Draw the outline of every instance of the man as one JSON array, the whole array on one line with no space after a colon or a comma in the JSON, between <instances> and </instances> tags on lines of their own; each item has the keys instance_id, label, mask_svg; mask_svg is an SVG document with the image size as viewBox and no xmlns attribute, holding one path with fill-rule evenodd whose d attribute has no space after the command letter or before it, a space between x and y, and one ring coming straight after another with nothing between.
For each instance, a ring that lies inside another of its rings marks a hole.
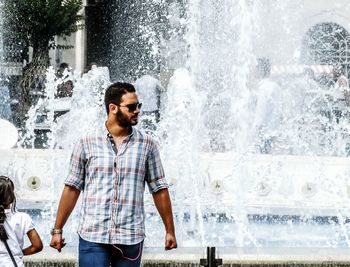
<instances>
[{"instance_id":1,"label":"man","mask_svg":"<svg viewBox=\"0 0 350 267\"><path fill-rule=\"evenodd\" d=\"M259 58L257 61L257 76L258 80L256 96L255 117L253 122L258 134L258 147L261 154L268 154L273 152L276 139L279 133L281 123L283 118L282 113L282 92L277 83L270 78L271 66L269 59L265 58Z\"/></svg>"},{"instance_id":2,"label":"man","mask_svg":"<svg viewBox=\"0 0 350 267\"><path fill-rule=\"evenodd\" d=\"M347 78L344 74L344 71L342 65L338 64L333 67L333 76L335 80L335 83L334 88L338 94L338 98L336 99L335 100L336 104L344 103L346 106L350 106L350 101L349 82ZM336 111L337 109L340 114L341 117L341 111L344 107L341 106L339 107L336 106Z\"/></svg>"},{"instance_id":3,"label":"man","mask_svg":"<svg viewBox=\"0 0 350 267\"><path fill-rule=\"evenodd\" d=\"M101 134L97 133L83 138L76 144L72 154L69 172L60 201L50 246L60 251L65 244L62 235L62 229L73 209L81 192L84 191L82 202L78 232L79 236L79 266L84 267L90 266L99 267L117 266L122 267L140 266L143 241L145 236L143 196L146 182L153 197L156 206L162 218L166 230L165 243L165 249L169 250L177 247L170 197L168 191L168 185L165 179L158 149L153 139L149 136L144 134L132 126L137 124L141 105L138 101L134 86L128 83L114 83L105 92L105 104L108 117Z\"/></svg>"},{"instance_id":4,"label":"man","mask_svg":"<svg viewBox=\"0 0 350 267\"><path fill-rule=\"evenodd\" d=\"M152 135L157 128L157 124L159 123L160 119L160 114L161 102L164 91L164 89L161 85L159 81L153 77L149 75L143 75L135 81L134 85L138 93L139 100L143 103L143 114L142 119L140 122L142 126L146 133L148 133Z\"/></svg>"},{"instance_id":5,"label":"man","mask_svg":"<svg viewBox=\"0 0 350 267\"><path fill-rule=\"evenodd\" d=\"M73 93L73 87L74 89L73 81L71 80L67 80L71 71L68 64L69 63L63 62L60 65L58 70L57 71L57 77L65 81L63 82L57 86L57 92L55 96L57 98L72 97ZM65 74L66 74L66 76L62 76Z\"/></svg>"},{"instance_id":6,"label":"man","mask_svg":"<svg viewBox=\"0 0 350 267\"><path fill-rule=\"evenodd\" d=\"M149 75L144 75L136 80L134 84L137 90L139 98L140 98L143 104L143 114L151 115L151 116L155 117L156 122L159 122L160 116L159 112L161 103L161 95L164 90L159 81L153 77Z\"/></svg>"}]
</instances>

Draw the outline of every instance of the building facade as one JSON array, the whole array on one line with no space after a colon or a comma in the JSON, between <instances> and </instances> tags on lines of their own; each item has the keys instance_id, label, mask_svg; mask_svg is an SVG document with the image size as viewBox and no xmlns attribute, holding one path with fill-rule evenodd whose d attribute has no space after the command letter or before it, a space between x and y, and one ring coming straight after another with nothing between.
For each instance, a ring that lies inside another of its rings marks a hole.
<instances>
[{"instance_id":1,"label":"building facade","mask_svg":"<svg viewBox=\"0 0 350 267\"><path fill-rule=\"evenodd\" d=\"M165 33L174 25L169 17L176 15L181 19L186 17L186 6L189 2L181 1L172 1L165 6L161 4L156 5L150 1L140 4L135 3L131 4L120 1L91 0L84 2L84 7L82 11L86 18L84 29L71 36L68 42L75 45L75 49L60 51L53 51L56 62L67 62L74 68L83 72L92 61L109 67L112 73L120 73L120 75L111 74L113 78L126 79L132 79L144 73L158 74L168 72L181 66L186 60L186 46L179 36L181 31L177 31L177 40ZM325 0L316 1L312 0L294 1L270 0L263 0L260 5L269 7L260 9L253 20L258 28L253 41L254 52L257 57L268 57L274 65L319 64L324 65L341 64L348 76L348 70L350 52L349 48L350 44L350 4L344 0L329 1ZM129 70L122 69L124 65L128 65ZM144 38L148 30L149 35L154 35ZM59 43L64 41L58 38Z\"/></svg>"}]
</instances>

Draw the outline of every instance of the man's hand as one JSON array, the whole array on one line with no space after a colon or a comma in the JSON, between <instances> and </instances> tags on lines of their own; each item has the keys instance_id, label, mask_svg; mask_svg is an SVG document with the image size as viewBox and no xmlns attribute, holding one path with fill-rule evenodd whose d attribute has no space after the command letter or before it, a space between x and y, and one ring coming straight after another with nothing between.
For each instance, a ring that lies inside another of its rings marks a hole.
<instances>
[{"instance_id":1,"label":"man's hand","mask_svg":"<svg viewBox=\"0 0 350 267\"><path fill-rule=\"evenodd\" d=\"M62 193L57 212L56 219L54 226L52 233L51 231L52 236L50 244L51 247L57 249L60 253L62 248L66 245L65 240L62 235L62 230L67 220L74 208L78 199L80 194L80 190L72 186L65 185ZM59 231L53 231L57 229Z\"/></svg>"},{"instance_id":2,"label":"man's hand","mask_svg":"<svg viewBox=\"0 0 350 267\"><path fill-rule=\"evenodd\" d=\"M165 239L165 250L170 250L176 248L177 248L177 243L175 235L168 233L167 232Z\"/></svg>"},{"instance_id":3,"label":"man's hand","mask_svg":"<svg viewBox=\"0 0 350 267\"><path fill-rule=\"evenodd\" d=\"M64 239L61 234L54 234L52 237L50 245L51 247L57 249L59 253L60 251L61 253L61 249L67 244L63 241L65 241L65 237Z\"/></svg>"}]
</instances>

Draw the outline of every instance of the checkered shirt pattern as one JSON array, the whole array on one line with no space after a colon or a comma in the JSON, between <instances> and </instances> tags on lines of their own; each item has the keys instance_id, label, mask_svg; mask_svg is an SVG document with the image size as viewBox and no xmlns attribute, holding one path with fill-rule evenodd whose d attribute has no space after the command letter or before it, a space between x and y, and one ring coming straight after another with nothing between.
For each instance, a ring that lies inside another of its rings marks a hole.
<instances>
[{"instance_id":1,"label":"checkered shirt pattern","mask_svg":"<svg viewBox=\"0 0 350 267\"><path fill-rule=\"evenodd\" d=\"M75 146L71 156L69 172L65 184L84 191L81 206L78 233L85 240L98 243L132 245L140 242L145 238L144 214L144 192L146 182L151 193L156 192L161 189L168 188L163 169L157 145L151 136L144 133L133 127L132 134L125 139L118 152L110 135L105 128L102 134L96 133L82 138Z\"/></svg>"}]
</instances>

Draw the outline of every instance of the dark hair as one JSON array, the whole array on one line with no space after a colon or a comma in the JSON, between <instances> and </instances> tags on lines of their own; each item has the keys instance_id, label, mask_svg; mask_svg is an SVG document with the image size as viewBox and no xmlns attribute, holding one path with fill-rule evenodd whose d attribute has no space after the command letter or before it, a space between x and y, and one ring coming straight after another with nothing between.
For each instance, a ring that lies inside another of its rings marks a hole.
<instances>
[{"instance_id":1,"label":"dark hair","mask_svg":"<svg viewBox=\"0 0 350 267\"><path fill-rule=\"evenodd\" d=\"M123 95L127 93L132 93L136 92L135 88L132 84L123 82L116 82L118 83L114 83L107 88L105 93L105 97L104 100L107 113L108 115L109 113L109 104L114 103L112 104L118 105L120 104L120 100Z\"/></svg>"},{"instance_id":2,"label":"dark hair","mask_svg":"<svg viewBox=\"0 0 350 267\"><path fill-rule=\"evenodd\" d=\"M63 62L61 64L60 62L59 68L63 70L62 71L70 66L67 64L69 63Z\"/></svg>"},{"instance_id":3,"label":"dark hair","mask_svg":"<svg viewBox=\"0 0 350 267\"><path fill-rule=\"evenodd\" d=\"M86 73L91 70L93 65L97 66L98 68L98 63L96 62L91 62L91 63L87 65L84 69L84 73Z\"/></svg>"},{"instance_id":4,"label":"dark hair","mask_svg":"<svg viewBox=\"0 0 350 267\"><path fill-rule=\"evenodd\" d=\"M5 208L6 208L11 204L12 204L11 208L14 212L15 209L16 201L14 190L14 184L11 179L5 176L0 176L0 241L4 241L8 239L8 236L4 227L4 223L6 219Z\"/></svg>"},{"instance_id":5,"label":"dark hair","mask_svg":"<svg viewBox=\"0 0 350 267\"><path fill-rule=\"evenodd\" d=\"M69 67L68 63L64 62L62 62L59 66L59 67L56 74L57 74L58 77L62 77L64 70L69 68Z\"/></svg>"}]
</instances>

